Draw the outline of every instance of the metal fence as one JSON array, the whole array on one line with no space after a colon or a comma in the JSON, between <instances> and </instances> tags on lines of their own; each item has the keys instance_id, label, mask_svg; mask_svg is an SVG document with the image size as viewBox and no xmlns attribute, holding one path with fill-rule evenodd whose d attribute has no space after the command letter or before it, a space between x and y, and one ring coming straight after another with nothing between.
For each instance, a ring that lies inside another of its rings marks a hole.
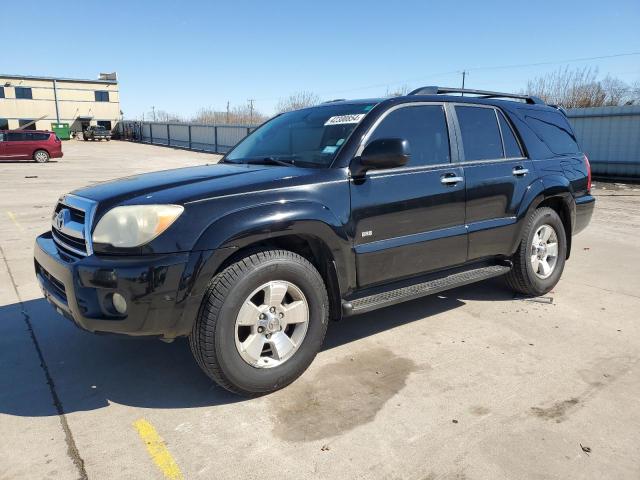
<instances>
[{"instance_id":1,"label":"metal fence","mask_svg":"<svg viewBox=\"0 0 640 480\"><path fill-rule=\"evenodd\" d=\"M161 145L215 153L225 153L256 128L256 126L236 125L214 125L183 123L141 122L125 121L118 123L115 130L119 138L157 145Z\"/></svg>"},{"instance_id":2,"label":"metal fence","mask_svg":"<svg viewBox=\"0 0 640 480\"><path fill-rule=\"evenodd\" d=\"M592 167L593 174L600 177L617 178L640 178L640 105L633 106L601 107L574 109L568 111L568 117L575 131L582 149L587 153Z\"/></svg>"}]
</instances>

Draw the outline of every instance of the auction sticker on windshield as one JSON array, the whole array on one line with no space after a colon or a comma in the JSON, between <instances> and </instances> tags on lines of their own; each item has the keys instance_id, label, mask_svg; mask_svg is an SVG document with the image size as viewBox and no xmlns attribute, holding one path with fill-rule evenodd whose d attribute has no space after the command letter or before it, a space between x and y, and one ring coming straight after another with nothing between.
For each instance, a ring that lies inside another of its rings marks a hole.
<instances>
[{"instance_id":1,"label":"auction sticker on windshield","mask_svg":"<svg viewBox=\"0 0 640 480\"><path fill-rule=\"evenodd\" d=\"M347 124L358 123L364 118L366 114L351 114L347 115L342 115L330 117L324 124L326 126L330 125Z\"/></svg>"}]
</instances>

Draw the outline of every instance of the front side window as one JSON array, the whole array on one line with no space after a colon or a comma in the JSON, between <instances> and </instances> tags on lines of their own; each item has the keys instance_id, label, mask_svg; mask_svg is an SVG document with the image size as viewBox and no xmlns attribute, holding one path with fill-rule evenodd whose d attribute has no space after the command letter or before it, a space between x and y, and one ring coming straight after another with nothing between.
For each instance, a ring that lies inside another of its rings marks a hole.
<instances>
[{"instance_id":1,"label":"front side window","mask_svg":"<svg viewBox=\"0 0 640 480\"><path fill-rule=\"evenodd\" d=\"M450 163L450 156L449 139L445 114L443 107L439 105L418 105L398 108L387 115L377 127L367 142L379 139L388 138L400 138L408 141L411 155L408 166L415 166L434 165Z\"/></svg>"},{"instance_id":2,"label":"front side window","mask_svg":"<svg viewBox=\"0 0 640 480\"><path fill-rule=\"evenodd\" d=\"M6 135L6 140L10 142L14 142L25 141L27 140L27 134L23 132L8 132Z\"/></svg>"},{"instance_id":3,"label":"front side window","mask_svg":"<svg viewBox=\"0 0 640 480\"><path fill-rule=\"evenodd\" d=\"M465 161L487 160L504 158L502 141L494 108L488 108L465 106L456 106L455 108L461 133L464 152Z\"/></svg>"},{"instance_id":4,"label":"front side window","mask_svg":"<svg viewBox=\"0 0 640 480\"><path fill-rule=\"evenodd\" d=\"M32 99L32 89L27 87L15 87L15 97L18 99Z\"/></svg>"},{"instance_id":5,"label":"front side window","mask_svg":"<svg viewBox=\"0 0 640 480\"><path fill-rule=\"evenodd\" d=\"M290 163L297 166L308 167L329 167L340 149L355 128L376 104L330 104L293 111L279 115L257 129L238 144L223 160L229 163Z\"/></svg>"},{"instance_id":6,"label":"front side window","mask_svg":"<svg viewBox=\"0 0 640 480\"><path fill-rule=\"evenodd\" d=\"M109 102L109 92L107 91L95 91L95 101L98 102Z\"/></svg>"},{"instance_id":7,"label":"front side window","mask_svg":"<svg viewBox=\"0 0 640 480\"><path fill-rule=\"evenodd\" d=\"M0 86L0 98L5 98L5 96L4 87Z\"/></svg>"}]
</instances>

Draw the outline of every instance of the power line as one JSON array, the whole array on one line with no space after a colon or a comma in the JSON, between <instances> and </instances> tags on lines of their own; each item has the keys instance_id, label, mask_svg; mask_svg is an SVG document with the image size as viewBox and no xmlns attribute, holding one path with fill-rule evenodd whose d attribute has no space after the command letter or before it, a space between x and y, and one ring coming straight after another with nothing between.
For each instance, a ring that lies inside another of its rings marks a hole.
<instances>
[{"instance_id":1,"label":"power line","mask_svg":"<svg viewBox=\"0 0 640 480\"><path fill-rule=\"evenodd\" d=\"M640 55L640 51L631 52L589 57L584 57L568 59L520 64L511 64L465 68L464 71L466 76L472 71L492 70L531 67L549 65L571 63L606 59L630 56L636 56ZM461 69L444 72L440 72L417 78L408 79L391 82L387 82L338 90L319 92L318 95L329 95L366 90L377 88L382 88L400 84L412 83L444 76L460 74ZM273 97L271 98L263 98L257 99L254 101L265 101L276 100L281 97Z\"/></svg>"}]
</instances>

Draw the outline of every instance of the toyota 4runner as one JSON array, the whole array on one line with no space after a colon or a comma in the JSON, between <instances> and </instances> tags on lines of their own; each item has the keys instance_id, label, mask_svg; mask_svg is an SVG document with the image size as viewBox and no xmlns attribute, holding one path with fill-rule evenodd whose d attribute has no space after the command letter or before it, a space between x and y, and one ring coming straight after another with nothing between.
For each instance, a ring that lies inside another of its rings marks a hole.
<instances>
[{"instance_id":1,"label":"toyota 4runner","mask_svg":"<svg viewBox=\"0 0 640 480\"><path fill-rule=\"evenodd\" d=\"M361 313L495 276L504 276L509 287L525 295L543 295L557 284L571 251L572 238L589 223L594 206L589 165L563 112L534 97L484 91L424 87L400 98L331 102L279 115L263 124L225 155L219 164L150 173L90 186L62 196L53 213L51 230L36 238L34 267L46 298L62 314L87 331L158 337L167 341L187 335L196 361L206 374L228 390L245 395L261 395L286 386L303 373L322 346L328 320Z\"/></svg>"}]
</instances>

